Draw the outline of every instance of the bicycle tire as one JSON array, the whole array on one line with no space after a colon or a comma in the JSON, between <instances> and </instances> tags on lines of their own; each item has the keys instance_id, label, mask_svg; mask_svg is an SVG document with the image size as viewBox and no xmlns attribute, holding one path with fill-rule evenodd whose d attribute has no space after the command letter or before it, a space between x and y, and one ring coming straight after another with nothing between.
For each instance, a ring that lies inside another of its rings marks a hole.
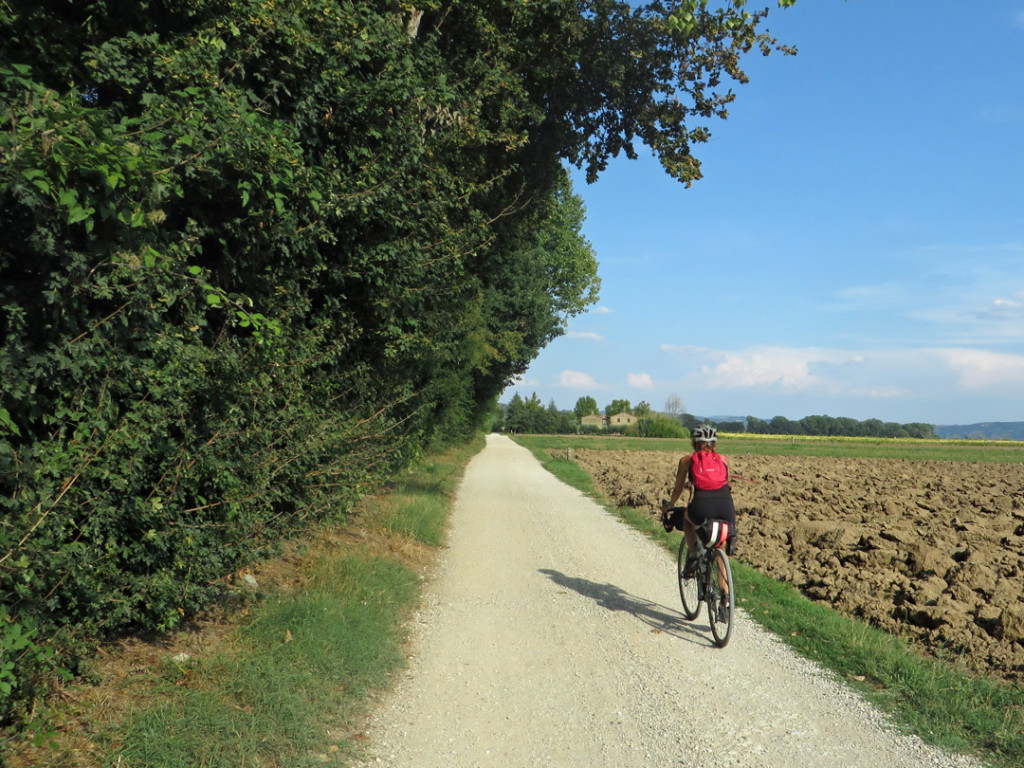
<instances>
[{"instance_id":1,"label":"bicycle tire","mask_svg":"<svg viewBox=\"0 0 1024 768\"><path fill-rule=\"evenodd\" d=\"M710 627L716 646L722 648L727 644L731 636L735 611L735 594L729 560L724 550L719 548L714 550L711 560L710 587L708 598L708 611ZM727 594L723 597L718 579L718 572L723 569L728 590ZM726 610L720 610L724 603Z\"/></svg>"},{"instance_id":2,"label":"bicycle tire","mask_svg":"<svg viewBox=\"0 0 1024 768\"><path fill-rule=\"evenodd\" d=\"M677 571L680 595L683 607L683 613L686 619L691 621L697 618L700 608L698 581L697 574L684 579L683 573L687 549L685 536L680 543L677 565Z\"/></svg>"}]
</instances>

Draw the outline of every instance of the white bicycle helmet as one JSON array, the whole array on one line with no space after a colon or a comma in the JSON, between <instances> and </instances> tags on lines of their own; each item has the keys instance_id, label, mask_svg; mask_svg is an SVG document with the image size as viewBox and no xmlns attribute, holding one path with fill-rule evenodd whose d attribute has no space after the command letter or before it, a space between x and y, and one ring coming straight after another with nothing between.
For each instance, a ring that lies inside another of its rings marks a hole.
<instances>
[{"instance_id":1,"label":"white bicycle helmet","mask_svg":"<svg viewBox=\"0 0 1024 768\"><path fill-rule=\"evenodd\" d=\"M695 443L715 443L717 440L717 430L713 427L705 423L694 428L691 432L691 441Z\"/></svg>"}]
</instances>

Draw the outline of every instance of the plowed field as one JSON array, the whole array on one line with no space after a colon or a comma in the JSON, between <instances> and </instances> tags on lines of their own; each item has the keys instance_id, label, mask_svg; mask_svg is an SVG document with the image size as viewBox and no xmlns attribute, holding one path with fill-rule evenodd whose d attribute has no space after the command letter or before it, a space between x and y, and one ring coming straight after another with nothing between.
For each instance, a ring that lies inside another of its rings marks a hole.
<instances>
[{"instance_id":1,"label":"plowed field","mask_svg":"<svg viewBox=\"0 0 1024 768\"><path fill-rule=\"evenodd\" d=\"M1024 466L1013 464L727 455L734 475L733 488L739 534L738 558L774 578L790 582L811 598L897 634L908 637L933 654L960 662L972 671L1024 682ZM657 516L659 500L669 497L679 456L656 452L577 450L573 456L615 504L645 509Z\"/></svg>"}]
</instances>

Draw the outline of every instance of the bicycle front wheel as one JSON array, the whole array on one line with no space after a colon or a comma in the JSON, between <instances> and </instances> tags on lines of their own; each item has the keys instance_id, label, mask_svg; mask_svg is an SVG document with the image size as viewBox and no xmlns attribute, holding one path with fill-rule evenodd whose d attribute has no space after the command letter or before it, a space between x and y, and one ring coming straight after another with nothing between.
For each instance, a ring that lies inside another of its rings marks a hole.
<instances>
[{"instance_id":1,"label":"bicycle front wheel","mask_svg":"<svg viewBox=\"0 0 1024 768\"><path fill-rule=\"evenodd\" d=\"M716 646L723 647L728 643L731 635L735 610L735 600L731 570L728 557L723 549L715 549L712 559L710 578L711 586L708 598L708 611L711 630Z\"/></svg>"},{"instance_id":2,"label":"bicycle front wheel","mask_svg":"<svg viewBox=\"0 0 1024 768\"><path fill-rule=\"evenodd\" d=\"M698 581L697 574L684 578L683 573L687 550L687 544L684 536L680 544L677 565L677 570L679 589L683 607L683 612L686 619L691 621L697 618L700 608Z\"/></svg>"}]
</instances>

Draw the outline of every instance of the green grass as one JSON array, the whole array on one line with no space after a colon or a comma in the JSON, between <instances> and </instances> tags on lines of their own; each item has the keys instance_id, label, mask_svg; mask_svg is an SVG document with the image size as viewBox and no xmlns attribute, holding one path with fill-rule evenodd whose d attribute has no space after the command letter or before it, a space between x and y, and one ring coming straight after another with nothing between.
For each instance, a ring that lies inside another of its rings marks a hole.
<instances>
[{"instance_id":1,"label":"green grass","mask_svg":"<svg viewBox=\"0 0 1024 768\"><path fill-rule=\"evenodd\" d=\"M475 442L472 449L459 449L439 457L428 457L390 485L389 492L389 503L379 522L390 532L411 538L431 546L443 545L451 499L461 474L453 471L453 466L463 466L472 454L478 450L481 444Z\"/></svg>"},{"instance_id":2,"label":"green grass","mask_svg":"<svg viewBox=\"0 0 1024 768\"><path fill-rule=\"evenodd\" d=\"M356 752L354 730L372 691L384 688L395 671L404 664L405 620L419 599L421 579L416 572L393 557L350 544L324 548L303 570L301 588L283 589L256 605L231 645L210 659L169 664L158 682L158 702L130 717L118 739L121 745L110 762L135 768L177 768L287 765L294 768L346 764ZM482 440L424 460L413 470L396 479L366 521L392 543L397 535L434 548L442 542L454 491L468 459L482 447Z\"/></svg>"},{"instance_id":3,"label":"green grass","mask_svg":"<svg viewBox=\"0 0 1024 768\"><path fill-rule=\"evenodd\" d=\"M190 666L170 666L167 677L167 701L136 716L127 730L119 756L127 765L172 768L276 764L295 766L322 765L326 755L341 757L350 751L344 739L369 691L385 684L388 674L402 663L400 622L418 598L419 578L413 571L395 562L361 553L336 559L328 556L314 568L312 584L294 595L280 594L261 605L250 622L240 630L235 651Z\"/></svg>"},{"instance_id":4,"label":"green grass","mask_svg":"<svg viewBox=\"0 0 1024 768\"><path fill-rule=\"evenodd\" d=\"M754 620L770 630L800 654L814 660L859 691L868 700L891 715L896 723L931 744L964 753L973 753L990 762L1010 768L1024 768L1024 687L965 675L949 663L925 656L901 640L807 599L791 586L769 579L734 558L733 570L738 602ZM551 473L599 501L633 527L642 531L674 553L678 550L680 534L666 532L649 513L625 507L617 509L607 504L584 471L563 456L553 457L548 449L592 447L576 439L544 437L517 437ZM646 451L648 441L596 438L614 448L633 441ZM675 441L672 451L685 449L686 444Z\"/></svg>"},{"instance_id":5,"label":"green grass","mask_svg":"<svg viewBox=\"0 0 1024 768\"><path fill-rule=\"evenodd\" d=\"M721 433L719 447L725 454L783 455L852 458L882 458L912 460L969 461L1016 463L1024 462L1024 443L1016 442L892 439L832 437L828 438L797 436L791 437L761 436ZM570 449L656 451L681 454L690 450L689 441L683 440L610 436L578 436L532 435L515 437L524 445L562 450Z\"/></svg>"}]
</instances>

